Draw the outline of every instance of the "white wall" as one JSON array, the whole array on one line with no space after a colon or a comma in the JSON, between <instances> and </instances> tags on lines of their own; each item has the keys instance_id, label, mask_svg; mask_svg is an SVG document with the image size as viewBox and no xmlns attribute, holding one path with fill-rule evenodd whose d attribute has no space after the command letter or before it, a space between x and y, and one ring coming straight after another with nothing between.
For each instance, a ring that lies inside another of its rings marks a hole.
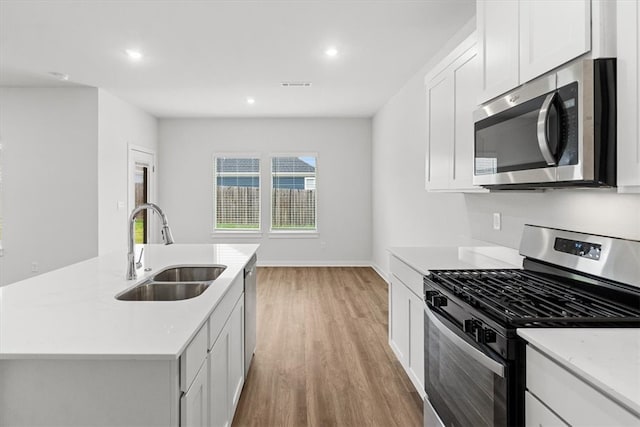
<instances>
[{"instance_id":1,"label":"white wall","mask_svg":"<svg viewBox=\"0 0 640 427\"><path fill-rule=\"evenodd\" d=\"M168 215L176 243L189 243L255 241L262 245L259 253L261 265L349 265L368 264L371 258L371 119L161 119L159 123L160 158L159 169L159 203ZM262 237L251 239L235 239L224 236L212 238L213 220L213 155L217 152L247 152L263 154L262 170L269 169L269 155L281 153L314 152L318 155L318 222L319 236L315 238L271 238L268 233L269 215L269 202L268 185L263 185L262 222L265 231Z\"/></svg>"},{"instance_id":2,"label":"white wall","mask_svg":"<svg viewBox=\"0 0 640 427\"><path fill-rule=\"evenodd\" d=\"M32 262L38 263L38 274L95 256L98 252L97 165L98 136L97 129L97 90L88 88L0 88L0 141L3 145L4 228L3 233L2 284L7 284L32 276Z\"/></svg>"},{"instance_id":3,"label":"white wall","mask_svg":"<svg viewBox=\"0 0 640 427\"><path fill-rule=\"evenodd\" d=\"M583 232L631 239L640 240L640 194L618 194L613 190L574 190L564 189L530 193L522 192L515 193L503 192L487 194L475 194L465 195L472 234L474 238L491 242L518 249L524 224L532 224ZM502 229L498 231L492 230L493 212L502 213Z\"/></svg>"},{"instance_id":4,"label":"white wall","mask_svg":"<svg viewBox=\"0 0 640 427\"><path fill-rule=\"evenodd\" d=\"M388 248L396 246L420 246L449 244L464 240L470 233L464 196L460 194L428 193L425 189L426 122L426 95L424 85L424 75L434 64L474 30L475 21L466 25L433 60L414 75L394 97L374 115L373 124L372 188L373 200L373 263L384 276L388 271Z\"/></svg>"},{"instance_id":5,"label":"white wall","mask_svg":"<svg viewBox=\"0 0 640 427\"><path fill-rule=\"evenodd\" d=\"M157 163L157 119L150 115L103 90L99 90L98 109L98 133L99 137L98 152L98 171L99 255L114 251L123 251L127 246L127 222L129 214L128 204L128 145L133 145L146 148L155 153ZM155 195L151 195L151 200L155 199ZM119 201L125 207L119 207Z\"/></svg>"}]
</instances>

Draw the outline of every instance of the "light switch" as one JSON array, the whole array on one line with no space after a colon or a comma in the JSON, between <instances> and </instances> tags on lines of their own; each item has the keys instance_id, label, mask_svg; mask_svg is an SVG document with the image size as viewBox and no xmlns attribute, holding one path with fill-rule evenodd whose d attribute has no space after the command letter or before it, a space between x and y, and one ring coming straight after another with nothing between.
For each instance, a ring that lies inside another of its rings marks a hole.
<instances>
[{"instance_id":1,"label":"light switch","mask_svg":"<svg viewBox=\"0 0 640 427\"><path fill-rule=\"evenodd\" d=\"M117 201L117 209L120 210L125 209L125 202L123 201Z\"/></svg>"}]
</instances>

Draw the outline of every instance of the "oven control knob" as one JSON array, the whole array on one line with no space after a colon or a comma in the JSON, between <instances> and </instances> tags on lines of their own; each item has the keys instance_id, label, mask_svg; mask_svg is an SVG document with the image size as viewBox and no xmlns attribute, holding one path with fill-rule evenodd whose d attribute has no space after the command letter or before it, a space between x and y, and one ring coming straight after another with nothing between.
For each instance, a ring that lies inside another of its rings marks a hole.
<instances>
[{"instance_id":1,"label":"oven control knob","mask_svg":"<svg viewBox=\"0 0 640 427\"><path fill-rule=\"evenodd\" d=\"M437 295L438 295L438 292L433 290L429 290L425 291L425 300L429 302L432 302L432 298Z\"/></svg>"},{"instance_id":2,"label":"oven control knob","mask_svg":"<svg viewBox=\"0 0 640 427\"><path fill-rule=\"evenodd\" d=\"M467 333L473 334L475 333L476 325L476 321L472 319L465 319L463 325L463 331Z\"/></svg>"},{"instance_id":3,"label":"oven control knob","mask_svg":"<svg viewBox=\"0 0 640 427\"><path fill-rule=\"evenodd\" d=\"M496 342L496 334L493 330L479 326L475 331L475 338L478 343L482 343L486 344Z\"/></svg>"},{"instance_id":4,"label":"oven control knob","mask_svg":"<svg viewBox=\"0 0 640 427\"><path fill-rule=\"evenodd\" d=\"M440 307L447 306L447 299L445 296L441 295L436 295L431 298L431 303L436 307Z\"/></svg>"}]
</instances>

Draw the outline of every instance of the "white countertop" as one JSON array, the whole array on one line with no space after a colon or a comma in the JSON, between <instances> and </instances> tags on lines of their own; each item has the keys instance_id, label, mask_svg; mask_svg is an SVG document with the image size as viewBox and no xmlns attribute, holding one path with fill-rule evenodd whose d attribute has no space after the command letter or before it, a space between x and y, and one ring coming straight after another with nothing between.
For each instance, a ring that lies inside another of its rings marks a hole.
<instances>
[{"instance_id":1,"label":"white countertop","mask_svg":"<svg viewBox=\"0 0 640 427\"><path fill-rule=\"evenodd\" d=\"M615 329L592 329L574 328L570 329L544 328L520 328L516 333L536 348L614 400L640 415L640 329L627 328Z\"/></svg>"},{"instance_id":2,"label":"white countertop","mask_svg":"<svg viewBox=\"0 0 640 427\"><path fill-rule=\"evenodd\" d=\"M425 276L431 269L479 269L502 268L521 268L523 257L519 255L517 250L499 246L444 246L440 247L395 247L389 249L390 253L406 263Z\"/></svg>"},{"instance_id":3,"label":"white countertop","mask_svg":"<svg viewBox=\"0 0 640 427\"><path fill-rule=\"evenodd\" d=\"M41 358L177 358L221 299L230 285L259 247L254 244L178 244L174 245L145 245L143 268L139 269L137 281L126 280L126 253L101 256L0 288L0 359ZM222 264L228 267L202 295L191 299L169 302L117 301L115 295L133 286L166 266L178 264ZM142 272L145 267L153 268L148 272Z\"/></svg>"}]
</instances>

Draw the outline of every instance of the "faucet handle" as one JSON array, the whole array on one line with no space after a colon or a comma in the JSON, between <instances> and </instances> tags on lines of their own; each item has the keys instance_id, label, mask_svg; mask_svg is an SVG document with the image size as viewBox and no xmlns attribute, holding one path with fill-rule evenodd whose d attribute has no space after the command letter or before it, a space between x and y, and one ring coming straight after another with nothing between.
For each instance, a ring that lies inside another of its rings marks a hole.
<instances>
[{"instance_id":1,"label":"faucet handle","mask_svg":"<svg viewBox=\"0 0 640 427\"><path fill-rule=\"evenodd\" d=\"M142 247L141 250L138 261L137 261L135 265L136 269L140 268L142 267L142 263L141 260L143 255L144 249L144 247Z\"/></svg>"}]
</instances>

